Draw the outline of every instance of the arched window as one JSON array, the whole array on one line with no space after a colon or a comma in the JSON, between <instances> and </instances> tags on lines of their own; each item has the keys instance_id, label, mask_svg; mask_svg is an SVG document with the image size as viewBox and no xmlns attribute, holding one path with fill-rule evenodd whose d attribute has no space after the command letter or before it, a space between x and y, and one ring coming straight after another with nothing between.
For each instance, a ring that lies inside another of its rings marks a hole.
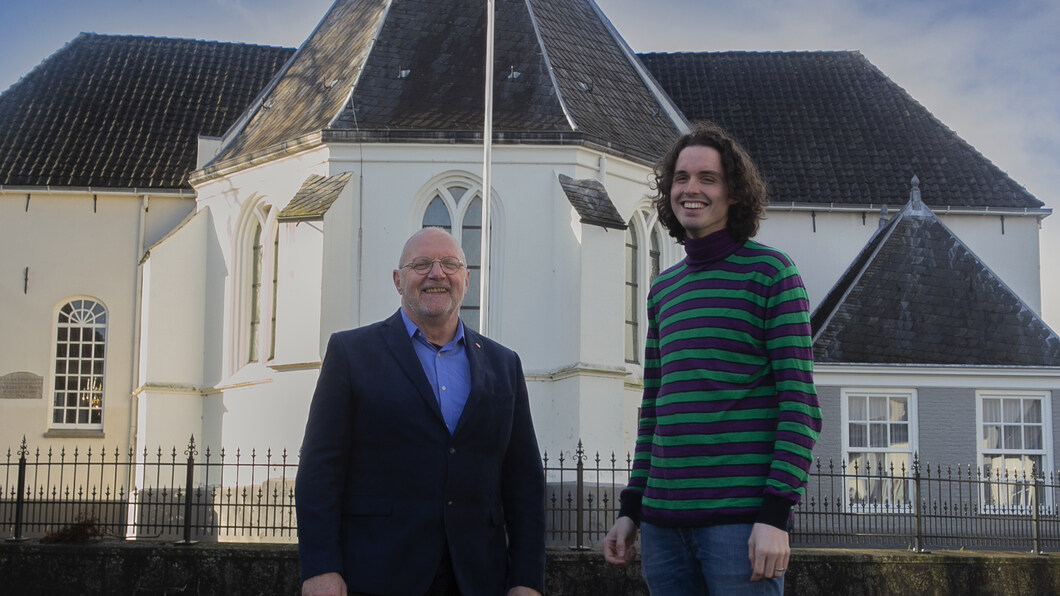
<instances>
[{"instance_id":1,"label":"arched window","mask_svg":"<svg viewBox=\"0 0 1060 596\"><path fill-rule=\"evenodd\" d=\"M247 364L274 358L276 353L276 334L279 280L280 227L276 218L277 210L260 198L252 204L244 207L236 232L233 236L234 272L232 279L232 300L231 335L233 339L230 360L231 371L235 372Z\"/></svg>"},{"instance_id":2,"label":"arched window","mask_svg":"<svg viewBox=\"0 0 1060 596\"><path fill-rule=\"evenodd\" d=\"M625 362L632 364L642 363L643 347L646 336L646 326L641 324L646 314L647 297L652 283L664 268L676 258L673 246L664 244L665 236L654 212L649 206L636 211L629 221L626 235L625 258ZM647 238L647 247L642 242L642 238Z\"/></svg>"},{"instance_id":3,"label":"arched window","mask_svg":"<svg viewBox=\"0 0 1060 596\"><path fill-rule=\"evenodd\" d=\"M651 246L649 254L649 285L658 276L661 270L661 231L657 222L652 228L651 235Z\"/></svg>"},{"instance_id":4,"label":"arched window","mask_svg":"<svg viewBox=\"0 0 1060 596\"><path fill-rule=\"evenodd\" d=\"M275 359L276 347L276 324L277 320L279 265L279 230L278 226L273 235L272 282L271 319L269 342L269 360Z\"/></svg>"},{"instance_id":5,"label":"arched window","mask_svg":"<svg viewBox=\"0 0 1060 596\"><path fill-rule=\"evenodd\" d=\"M626 231L625 258L625 362L630 363L638 363L640 358L639 325L641 306L639 287L638 264L639 259L638 236L634 222L631 221Z\"/></svg>"},{"instance_id":6,"label":"arched window","mask_svg":"<svg viewBox=\"0 0 1060 596\"><path fill-rule=\"evenodd\" d=\"M461 180L441 183L433 188L433 192L421 219L421 227L437 227L447 230L459 240L467 261L467 267L470 277L467 294L461 306L461 318L466 326L477 331L480 327L481 305L481 270L482 254L481 245L482 223L482 207L481 190L470 182ZM495 242L491 255L494 260L497 254ZM497 227L491 227L491 232L495 232Z\"/></svg>"},{"instance_id":7,"label":"arched window","mask_svg":"<svg viewBox=\"0 0 1060 596\"><path fill-rule=\"evenodd\" d=\"M64 304L60 309L57 317L52 425L56 427L79 427L102 428L107 322L107 312L103 305L91 299L77 299Z\"/></svg>"},{"instance_id":8,"label":"arched window","mask_svg":"<svg viewBox=\"0 0 1060 596\"><path fill-rule=\"evenodd\" d=\"M262 277L262 227L259 222L255 222L251 252L251 261L249 317L248 362L258 362L258 346L260 326L261 304L260 305Z\"/></svg>"}]
</instances>

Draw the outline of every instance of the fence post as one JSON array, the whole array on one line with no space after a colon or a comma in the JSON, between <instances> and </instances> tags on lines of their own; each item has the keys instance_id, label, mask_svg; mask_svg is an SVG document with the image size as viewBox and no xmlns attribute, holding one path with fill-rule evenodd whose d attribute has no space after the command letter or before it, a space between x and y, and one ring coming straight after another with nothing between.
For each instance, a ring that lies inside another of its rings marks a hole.
<instances>
[{"instance_id":1,"label":"fence post","mask_svg":"<svg viewBox=\"0 0 1060 596\"><path fill-rule=\"evenodd\" d=\"M1033 518L1033 539L1032 554L1040 555L1044 554L1041 547L1041 521L1039 496L1039 490L1043 490L1042 481L1039 477L1038 471L1032 463L1032 478L1033 486L1031 500L1033 510L1032 514Z\"/></svg>"},{"instance_id":2,"label":"fence post","mask_svg":"<svg viewBox=\"0 0 1060 596\"><path fill-rule=\"evenodd\" d=\"M914 452L913 467L913 492L914 522L914 538L913 551L920 553L925 552L922 542L921 490L921 469L918 454Z\"/></svg>"},{"instance_id":3,"label":"fence post","mask_svg":"<svg viewBox=\"0 0 1060 596\"><path fill-rule=\"evenodd\" d=\"M25 504L25 482L27 462L26 457L28 450L25 436L23 436L22 442L19 451L19 456L17 480L17 491L15 507L15 517L13 538L8 539L9 542L19 542L27 540L22 534L23 518L23 511Z\"/></svg>"},{"instance_id":4,"label":"fence post","mask_svg":"<svg viewBox=\"0 0 1060 596\"><path fill-rule=\"evenodd\" d=\"M576 518L577 532L576 530L577 543L575 548L578 550L584 550L588 548L584 542L584 465L583 463L585 458L583 445L581 440L579 440L576 453Z\"/></svg>"},{"instance_id":5,"label":"fence post","mask_svg":"<svg viewBox=\"0 0 1060 596\"><path fill-rule=\"evenodd\" d=\"M184 510L183 529L183 540L177 542L178 545L188 545L195 544L196 541L191 540L191 524L193 504L192 495L192 489L194 470L194 459L198 452L195 448L194 434L191 436L188 448L185 452L188 456L186 477Z\"/></svg>"}]
</instances>

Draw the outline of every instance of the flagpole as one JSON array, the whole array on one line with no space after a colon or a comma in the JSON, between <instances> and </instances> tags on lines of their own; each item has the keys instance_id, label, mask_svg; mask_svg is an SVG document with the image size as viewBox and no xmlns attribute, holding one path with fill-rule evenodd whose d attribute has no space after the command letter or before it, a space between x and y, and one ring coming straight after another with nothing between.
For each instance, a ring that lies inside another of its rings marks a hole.
<instances>
[{"instance_id":1,"label":"flagpole","mask_svg":"<svg viewBox=\"0 0 1060 596\"><path fill-rule=\"evenodd\" d=\"M488 335L490 262L490 211L492 132L494 52L494 22L495 0L487 0L486 54L485 59L485 109L483 138L482 212L481 239L480 248L481 259L480 278L480 320L479 331L484 335Z\"/></svg>"}]
</instances>

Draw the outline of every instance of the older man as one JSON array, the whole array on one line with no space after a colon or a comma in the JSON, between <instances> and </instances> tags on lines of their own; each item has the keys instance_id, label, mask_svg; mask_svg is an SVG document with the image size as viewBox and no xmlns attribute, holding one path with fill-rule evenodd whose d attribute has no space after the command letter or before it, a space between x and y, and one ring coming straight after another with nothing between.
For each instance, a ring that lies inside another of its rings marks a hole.
<instances>
[{"instance_id":1,"label":"older man","mask_svg":"<svg viewBox=\"0 0 1060 596\"><path fill-rule=\"evenodd\" d=\"M407 241L392 279L401 299L401 309L383 322L334 334L330 340L310 410L302 447L296 489L303 596L348 594L534 595L544 591L544 478L521 365L517 354L464 326L458 313L470 279L462 249L450 234L436 227L418 231Z\"/></svg>"}]
</instances>

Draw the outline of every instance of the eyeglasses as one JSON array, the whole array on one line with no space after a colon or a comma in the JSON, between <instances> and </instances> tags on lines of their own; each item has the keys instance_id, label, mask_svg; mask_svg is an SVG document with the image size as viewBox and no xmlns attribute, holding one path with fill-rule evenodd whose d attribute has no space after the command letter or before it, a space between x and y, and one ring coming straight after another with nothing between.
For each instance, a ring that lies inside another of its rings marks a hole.
<instances>
[{"instance_id":1,"label":"eyeglasses","mask_svg":"<svg viewBox=\"0 0 1060 596\"><path fill-rule=\"evenodd\" d=\"M461 270L465 265L457 259L452 257L437 259L418 258L401 266L401 268L410 268L418 274L425 275L431 271L435 263L439 263L444 273L449 274L454 274Z\"/></svg>"}]
</instances>

